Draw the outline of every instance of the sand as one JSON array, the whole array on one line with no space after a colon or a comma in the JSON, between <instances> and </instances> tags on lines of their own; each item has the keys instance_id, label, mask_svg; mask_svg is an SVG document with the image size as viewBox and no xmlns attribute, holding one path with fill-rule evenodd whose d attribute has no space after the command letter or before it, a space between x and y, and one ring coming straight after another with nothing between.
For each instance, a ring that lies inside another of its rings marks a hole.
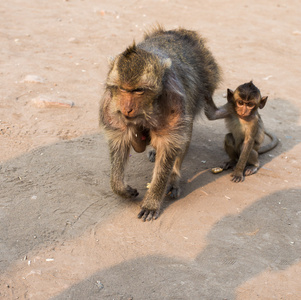
<instances>
[{"instance_id":1,"label":"sand","mask_svg":"<svg viewBox=\"0 0 301 300\"><path fill-rule=\"evenodd\" d=\"M301 179L300 81L301 59L301 2L292 0L284 1L167 1L113 1L79 0L27 1L1 1L0 8L1 73L0 92L0 299L223 299L301 299L301 293ZM214 96L216 103L222 105L226 100L223 96L228 88L234 89L240 84L252 80L268 98L267 106L260 112L266 127L278 136L280 143L274 150L260 156L261 167L258 173L249 177L242 183L231 183L230 171L212 175L211 168L220 165L227 157L223 149L223 140L226 130L223 120L208 121L204 115L195 122L191 146L183 164L181 181L182 195L176 202L166 198L163 210L158 220L144 223L137 218L141 201L151 179L153 166L144 153L131 155L125 180L139 191L138 199L124 200L113 194L109 186L110 166L106 141L98 126L98 108L108 70L108 58L121 52L134 40L141 41L144 31L158 23L169 29L183 27L196 30L207 39L207 44L223 70L223 81Z\"/></svg>"}]
</instances>

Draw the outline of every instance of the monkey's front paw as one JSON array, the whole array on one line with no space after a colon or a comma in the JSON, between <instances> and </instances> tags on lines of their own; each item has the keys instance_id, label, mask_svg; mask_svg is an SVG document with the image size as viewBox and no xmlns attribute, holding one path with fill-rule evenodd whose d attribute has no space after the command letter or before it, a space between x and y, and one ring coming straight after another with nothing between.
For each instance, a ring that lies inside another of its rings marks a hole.
<instances>
[{"instance_id":1,"label":"monkey's front paw","mask_svg":"<svg viewBox=\"0 0 301 300\"><path fill-rule=\"evenodd\" d=\"M242 172L233 172L231 175L233 178L230 180L236 183L241 182L245 181L244 180L244 176Z\"/></svg>"},{"instance_id":2,"label":"monkey's front paw","mask_svg":"<svg viewBox=\"0 0 301 300\"><path fill-rule=\"evenodd\" d=\"M138 213L138 218L141 219L141 217L143 221L150 221L154 219L154 220L158 218L160 212L159 208L158 210L151 210L146 208L142 208L139 214Z\"/></svg>"}]
</instances>

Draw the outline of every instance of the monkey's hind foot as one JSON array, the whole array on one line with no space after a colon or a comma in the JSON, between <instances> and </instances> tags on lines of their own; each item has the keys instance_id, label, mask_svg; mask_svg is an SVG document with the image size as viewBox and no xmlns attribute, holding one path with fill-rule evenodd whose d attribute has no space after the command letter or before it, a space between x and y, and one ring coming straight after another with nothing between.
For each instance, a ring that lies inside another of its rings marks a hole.
<instances>
[{"instance_id":1,"label":"monkey's hind foot","mask_svg":"<svg viewBox=\"0 0 301 300\"><path fill-rule=\"evenodd\" d=\"M225 162L223 163L221 167L223 170L234 169L236 165L236 161L232 160L231 161Z\"/></svg>"},{"instance_id":2,"label":"monkey's hind foot","mask_svg":"<svg viewBox=\"0 0 301 300\"><path fill-rule=\"evenodd\" d=\"M155 221L158 217L160 212L159 208L158 210L151 210L144 208L143 207L138 215L138 218L141 219L141 217L143 221L150 221L154 219Z\"/></svg>"},{"instance_id":3,"label":"monkey's hind foot","mask_svg":"<svg viewBox=\"0 0 301 300\"><path fill-rule=\"evenodd\" d=\"M154 150L150 150L148 153L148 158L150 162L155 162L156 154L156 150L152 149Z\"/></svg>"},{"instance_id":4,"label":"monkey's hind foot","mask_svg":"<svg viewBox=\"0 0 301 300\"><path fill-rule=\"evenodd\" d=\"M175 199L179 197L180 195L180 188L176 186L172 185L170 185L167 189L166 194L173 199Z\"/></svg>"},{"instance_id":5,"label":"monkey's hind foot","mask_svg":"<svg viewBox=\"0 0 301 300\"><path fill-rule=\"evenodd\" d=\"M133 198L138 196L139 194L137 190L138 189L134 189L128 185L123 189L121 190L113 188L113 191L118 195L124 198Z\"/></svg>"},{"instance_id":6,"label":"monkey's hind foot","mask_svg":"<svg viewBox=\"0 0 301 300\"><path fill-rule=\"evenodd\" d=\"M127 184L126 191L127 198L130 198L137 197L139 194L137 190L138 189L134 189L128 185Z\"/></svg>"},{"instance_id":7,"label":"monkey's hind foot","mask_svg":"<svg viewBox=\"0 0 301 300\"><path fill-rule=\"evenodd\" d=\"M245 169L244 175L247 176L249 176L256 173L258 170L259 169L255 166L247 166Z\"/></svg>"}]
</instances>

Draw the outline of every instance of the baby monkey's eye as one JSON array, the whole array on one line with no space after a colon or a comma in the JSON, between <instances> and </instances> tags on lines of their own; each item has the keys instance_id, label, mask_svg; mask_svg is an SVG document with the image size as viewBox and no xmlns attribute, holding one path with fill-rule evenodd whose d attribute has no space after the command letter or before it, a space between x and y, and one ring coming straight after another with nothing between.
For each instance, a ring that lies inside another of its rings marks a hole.
<instances>
[{"instance_id":1,"label":"baby monkey's eye","mask_svg":"<svg viewBox=\"0 0 301 300\"><path fill-rule=\"evenodd\" d=\"M255 104L251 102L246 105L250 108L252 108L256 105Z\"/></svg>"},{"instance_id":2,"label":"baby monkey's eye","mask_svg":"<svg viewBox=\"0 0 301 300\"><path fill-rule=\"evenodd\" d=\"M243 106L244 104L245 103L241 100L237 101L237 102L239 106Z\"/></svg>"}]
</instances>

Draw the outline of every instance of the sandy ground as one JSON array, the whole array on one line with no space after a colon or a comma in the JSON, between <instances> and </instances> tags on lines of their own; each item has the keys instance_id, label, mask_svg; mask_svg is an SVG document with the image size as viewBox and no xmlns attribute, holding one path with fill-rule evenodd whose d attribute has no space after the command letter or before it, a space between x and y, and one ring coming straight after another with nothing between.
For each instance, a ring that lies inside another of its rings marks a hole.
<instances>
[{"instance_id":1,"label":"sandy ground","mask_svg":"<svg viewBox=\"0 0 301 300\"><path fill-rule=\"evenodd\" d=\"M0 40L1 44L0 69L0 163L0 299L181 299L301 299L301 187L300 180L301 138L300 121L301 19L301 4L300 0L232 1L167 1L115 1L77 0L29 1L13 0L0 2ZM136 218L141 200L150 181L153 166L144 155L132 153L128 168L127 181L141 193L136 201L125 201L114 195L109 186L110 169L106 142L98 127L98 106L107 72L107 58L124 50L133 40L140 41L144 30L158 22L168 29L183 27L196 30L207 38L209 46L224 72L224 79L215 95L216 103L223 104L226 100L222 97L227 88L235 89L239 84L252 80L269 99L261 114L266 127L276 133L280 140L279 147L260 157L262 166L258 173L237 184L230 182L230 171L214 175L209 171L227 158L223 148L223 137L226 132L223 120L210 122L204 116L196 121L191 146L183 165L181 198L177 201L166 200L164 209L158 220L144 223ZM75 105L71 108L61 106L41 107L43 98L68 105L71 100ZM37 82L28 82L28 75L34 75Z\"/></svg>"}]
</instances>

